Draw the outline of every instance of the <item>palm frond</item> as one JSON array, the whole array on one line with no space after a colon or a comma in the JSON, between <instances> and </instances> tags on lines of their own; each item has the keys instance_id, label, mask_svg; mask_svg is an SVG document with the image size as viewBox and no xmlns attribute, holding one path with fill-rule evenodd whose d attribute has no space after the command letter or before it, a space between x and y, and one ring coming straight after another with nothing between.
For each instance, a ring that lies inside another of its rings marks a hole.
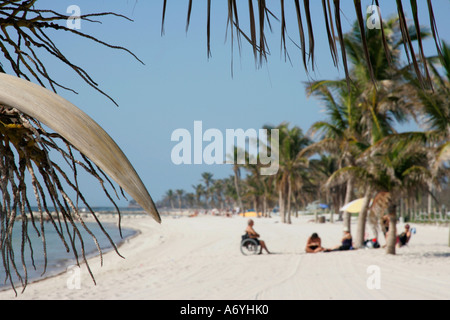
<instances>
[{"instance_id":1,"label":"palm frond","mask_svg":"<svg viewBox=\"0 0 450 320\"><path fill-rule=\"evenodd\" d=\"M369 213L369 220L372 225L376 227L378 226L379 221L385 213L389 206L391 201L391 193L387 192L379 192L374 198L371 205Z\"/></svg>"},{"instance_id":2,"label":"palm frond","mask_svg":"<svg viewBox=\"0 0 450 320\"><path fill-rule=\"evenodd\" d=\"M354 177L358 181L364 182L368 182L373 180L371 175L369 171L362 167L354 166L348 166L338 170L331 175L325 184L325 187L328 188L345 183L349 178L350 176Z\"/></svg>"},{"instance_id":3,"label":"palm frond","mask_svg":"<svg viewBox=\"0 0 450 320\"><path fill-rule=\"evenodd\" d=\"M361 4L361 0L354 0L354 4L360 31L361 35L361 42L363 49L367 65L368 65L369 74L372 81L375 85L375 78L369 52L367 38L366 40L365 29L365 20L363 16Z\"/></svg>"},{"instance_id":4,"label":"palm frond","mask_svg":"<svg viewBox=\"0 0 450 320\"><path fill-rule=\"evenodd\" d=\"M189 27L190 23L192 8L192 0L189 0L188 9L186 25L186 32L188 32Z\"/></svg>"},{"instance_id":5,"label":"palm frond","mask_svg":"<svg viewBox=\"0 0 450 320\"><path fill-rule=\"evenodd\" d=\"M430 18L430 25L433 35L433 37L435 41L436 47L439 55L442 56L442 53L440 45L440 39L439 35L436 21L434 16L434 12L432 4L432 0L427 0L428 10Z\"/></svg>"},{"instance_id":6,"label":"palm frond","mask_svg":"<svg viewBox=\"0 0 450 320\"><path fill-rule=\"evenodd\" d=\"M9 64L10 71L18 77L31 81L35 80L39 84L50 89L56 93L60 88L76 93L73 89L67 87L55 79L46 66L43 52L47 53L53 59L51 63L59 62L75 72L85 83L117 105L113 98L103 91L90 75L85 70L68 59L61 48L52 40L51 34L56 31L64 31L68 35L89 40L106 47L126 52L143 64L136 55L126 48L107 43L92 35L67 27L66 22L72 17L52 10L38 9L36 0L26 1L1 1L0 12L0 48L3 57L0 62L0 71L5 74L6 64ZM132 21L123 15L110 12L102 12L81 15L79 19L86 22L100 22L93 19L112 16ZM163 20L165 15L165 9L163 9ZM164 20L161 27L163 33Z\"/></svg>"},{"instance_id":7,"label":"palm frond","mask_svg":"<svg viewBox=\"0 0 450 320\"><path fill-rule=\"evenodd\" d=\"M267 56L270 52L266 37L266 23L272 31L271 23L269 17L273 17L280 23L281 33L281 49L288 56L286 43L288 19L285 9L285 0L280 0L280 20L276 17L271 9L273 2L268 3L264 0L249 0L247 6L249 21L249 31L242 30L238 20L238 10L235 0L229 0L232 8L228 17L231 28L235 29L236 33L243 35L252 47L255 59L260 65L267 60ZM407 57L411 60L417 77L423 86L430 85L428 67L424 57L419 19L417 0L411 0L411 7L414 25L412 32L407 24L403 0L396 0L396 5L401 27L404 46ZM338 51L336 41L341 46L341 62L344 68L348 85L351 81L347 61L347 55L344 43L341 6L341 0L321 0L326 37L333 62L338 68ZM296 15L296 24L300 37L300 47L302 60L307 73L310 65L314 71L315 60L316 38L314 31L314 23L320 18L313 16L311 8L312 4L310 0L303 0L303 18L301 5L299 0L294 0ZM368 72L372 80L374 79L374 70L368 55L368 40L366 36L367 31L365 26L366 20L362 8L361 0L354 0L353 4L361 37L361 44L364 49ZM441 45L437 25L431 0L427 0L427 7L430 19L429 24L436 46L439 55L442 55ZM211 0L207 0L207 49L208 57L211 57ZM382 26L381 31L381 37L387 61L392 62L387 42L388 36ZM418 36L419 48L422 63L423 75L416 56L415 50L412 44L413 38L413 32ZM192 0L189 0L186 30L191 22ZM162 25L164 25L167 0L164 0ZM375 0L375 4L379 6L379 1ZM305 47L308 41L308 48Z\"/></svg>"},{"instance_id":8,"label":"palm frond","mask_svg":"<svg viewBox=\"0 0 450 320\"><path fill-rule=\"evenodd\" d=\"M439 147L437 151L436 164L440 166L441 165L446 162L448 163L450 160L450 142L448 142Z\"/></svg>"},{"instance_id":9,"label":"palm frond","mask_svg":"<svg viewBox=\"0 0 450 320\"><path fill-rule=\"evenodd\" d=\"M431 77L430 75L426 57L424 52L422 38L421 34L421 29L419 21L418 12L417 0L411 0L411 4L416 32L418 41L421 59L421 60L425 67L424 70L426 74L426 78L428 86L431 87Z\"/></svg>"}]
</instances>

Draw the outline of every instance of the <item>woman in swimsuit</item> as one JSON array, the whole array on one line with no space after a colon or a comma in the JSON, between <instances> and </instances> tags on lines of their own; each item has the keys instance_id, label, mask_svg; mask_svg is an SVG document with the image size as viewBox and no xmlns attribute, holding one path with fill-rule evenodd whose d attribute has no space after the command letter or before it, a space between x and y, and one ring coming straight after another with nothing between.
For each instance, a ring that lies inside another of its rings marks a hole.
<instances>
[{"instance_id":1,"label":"woman in swimsuit","mask_svg":"<svg viewBox=\"0 0 450 320\"><path fill-rule=\"evenodd\" d=\"M345 231L344 233L344 237L343 237L341 245L339 248L340 251L344 251L349 250L352 248L353 241L352 243L352 237L350 233L351 232Z\"/></svg>"},{"instance_id":2,"label":"woman in swimsuit","mask_svg":"<svg viewBox=\"0 0 450 320\"><path fill-rule=\"evenodd\" d=\"M352 250L353 248L352 236L351 235L349 231L344 231L344 235L341 241L341 245L339 245L331 249L327 249L325 250L326 252L337 251L343 251Z\"/></svg>"},{"instance_id":3,"label":"woman in swimsuit","mask_svg":"<svg viewBox=\"0 0 450 320\"><path fill-rule=\"evenodd\" d=\"M321 245L321 240L317 233L314 233L308 238L305 250L308 253L314 253L321 252L325 250Z\"/></svg>"}]
</instances>

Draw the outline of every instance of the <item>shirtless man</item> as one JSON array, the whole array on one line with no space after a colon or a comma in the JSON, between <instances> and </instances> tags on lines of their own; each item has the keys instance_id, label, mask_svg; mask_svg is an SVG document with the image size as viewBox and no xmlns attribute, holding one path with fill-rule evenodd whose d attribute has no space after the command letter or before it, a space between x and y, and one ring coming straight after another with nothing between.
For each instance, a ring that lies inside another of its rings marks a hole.
<instances>
[{"instance_id":1,"label":"shirtless man","mask_svg":"<svg viewBox=\"0 0 450 320\"><path fill-rule=\"evenodd\" d=\"M259 253L260 254L262 254L262 249L266 250L268 254L270 254L269 250L268 250L264 241L257 239L261 236L253 229L254 221L251 219L249 219L247 229L246 227L246 232L251 239L255 239L258 244L260 245L261 249Z\"/></svg>"}]
</instances>

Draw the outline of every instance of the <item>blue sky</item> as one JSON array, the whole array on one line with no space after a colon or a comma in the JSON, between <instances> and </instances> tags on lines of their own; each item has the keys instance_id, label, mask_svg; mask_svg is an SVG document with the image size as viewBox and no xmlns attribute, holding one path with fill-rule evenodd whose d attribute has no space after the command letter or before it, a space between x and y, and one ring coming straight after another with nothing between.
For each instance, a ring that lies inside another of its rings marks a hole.
<instances>
[{"instance_id":1,"label":"blue sky","mask_svg":"<svg viewBox=\"0 0 450 320\"><path fill-rule=\"evenodd\" d=\"M292 44L288 45L292 63L286 62L280 50L280 27L278 22L273 22L273 34L268 39L271 51L268 63L261 68L256 68L252 52L248 44L244 43L241 56L236 49L232 55L229 38L225 42L226 26L226 1L213 1L212 32L212 58L208 59L206 52L206 1L195 1L189 31L185 33L185 25L188 1L171 0L167 8L165 35L161 37L160 31L163 0L142 1L134 0L61 0L57 1L39 0L39 6L61 12L66 12L67 7L74 4L79 6L83 14L95 12L110 11L128 16L133 22L111 17L102 18L102 24L82 22L81 31L96 36L109 43L126 47L135 53L146 65L141 64L127 53L103 47L85 39L80 39L63 32L54 33L53 38L68 58L88 71L101 88L118 102L118 107L79 80L76 75L60 64L49 61L49 66L55 78L78 91L78 95L62 91L58 92L90 115L95 120L113 137L131 161L154 199L159 200L168 189L183 189L191 191L191 185L199 183L201 173L207 171L213 173L215 178L223 178L233 174L229 166L184 165L176 166L171 161L171 151L176 143L171 141L171 133L181 127L193 132L194 121L202 120L204 129L215 128L221 130L259 128L266 124L278 125L284 120L307 131L313 122L323 119L319 102L306 97L304 83L309 80L304 70L299 52ZM343 78L343 72L336 69L332 63L322 23L315 23L314 28L316 39L316 69L312 79ZM91 205L107 205L108 201L100 189L89 177L80 176L80 185ZM447 25L450 1L434 1L436 17L442 40L450 41L450 31ZM353 1L345 1L342 8L344 29L348 30L354 19ZM297 41L296 17L292 8L287 7L288 31L293 40ZM381 1L383 17L389 16L395 12L394 1ZM312 15L322 17L322 9L318 1L313 1ZM426 48L429 55L435 53L434 43L428 42ZM426 11L420 16L424 25L428 24ZM279 6L279 1L272 1L275 14ZM364 6L370 5L372 1L363 1ZM420 1L421 8L425 8L425 1ZM233 56L233 77L230 71ZM126 201L121 200L118 204L127 205Z\"/></svg>"}]
</instances>

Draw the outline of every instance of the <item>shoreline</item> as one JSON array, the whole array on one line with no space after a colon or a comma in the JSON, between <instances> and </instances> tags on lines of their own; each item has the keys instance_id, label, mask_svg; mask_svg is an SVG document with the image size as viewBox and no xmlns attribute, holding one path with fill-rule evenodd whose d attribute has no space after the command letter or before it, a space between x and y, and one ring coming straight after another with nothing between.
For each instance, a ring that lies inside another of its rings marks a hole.
<instances>
[{"instance_id":1,"label":"shoreline","mask_svg":"<svg viewBox=\"0 0 450 320\"><path fill-rule=\"evenodd\" d=\"M73 252L71 248L70 254L70 258L66 257L58 257L48 254L47 259L48 264L46 272L43 274L38 274L28 278L27 287L32 284L44 281L50 278L57 277L67 272L67 269L71 266L76 265L76 259L73 255ZM87 253L86 251L86 262L79 254L80 266L81 267L85 266L87 262L105 255L110 252L115 252L114 246L108 241L101 249L100 253L96 247L91 247ZM122 225L122 233L127 234L113 243L120 255L120 247L127 241L129 241L138 236L141 232L140 230L129 228L124 228ZM114 221L111 217L108 217L107 221L102 221L102 226L106 229L112 230L114 229L118 230L118 217L116 217ZM14 291L9 281L5 281L0 287L0 293L6 291ZM90 224L89 229L93 227L98 228L98 225L94 218L83 218L85 223ZM18 294L24 289L20 282L15 284L15 288ZM105 234L99 232L99 234L95 234L96 238ZM27 265L27 269L33 269L32 265ZM38 269L43 266L35 266ZM90 238L84 240L92 240Z\"/></svg>"},{"instance_id":2,"label":"shoreline","mask_svg":"<svg viewBox=\"0 0 450 320\"><path fill-rule=\"evenodd\" d=\"M195 218L164 216L161 226L148 217L123 218L122 227L141 231L133 237L122 242L119 251L126 259L119 257L113 250L103 254L104 265L99 267L98 256L87 259L98 285L93 284L83 264L81 270L81 290L71 290L67 288L68 275L64 273L29 284L23 294L18 292L17 299L11 290L0 291L0 299L4 299L105 300L113 299L174 300L242 300L266 299L270 300L349 299L363 300L368 299L450 299L448 288L450 284L450 250L447 246L448 227L414 225L418 230L407 249L399 249L397 256L387 256L383 249L359 250L348 252L309 254L304 253L304 244L311 231L317 231L322 237L324 246L329 247L338 242L342 232L342 223L315 224L307 221L310 217L294 218L292 226L279 223L279 218L255 218L255 228L266 242L273 255L243 256L239 250L240 237L245 229L247 218L237 217L200 216ZM381 269L381 290L371 290L367 288L368 267L376 265Z\"/></svg>"}]
</instances>

